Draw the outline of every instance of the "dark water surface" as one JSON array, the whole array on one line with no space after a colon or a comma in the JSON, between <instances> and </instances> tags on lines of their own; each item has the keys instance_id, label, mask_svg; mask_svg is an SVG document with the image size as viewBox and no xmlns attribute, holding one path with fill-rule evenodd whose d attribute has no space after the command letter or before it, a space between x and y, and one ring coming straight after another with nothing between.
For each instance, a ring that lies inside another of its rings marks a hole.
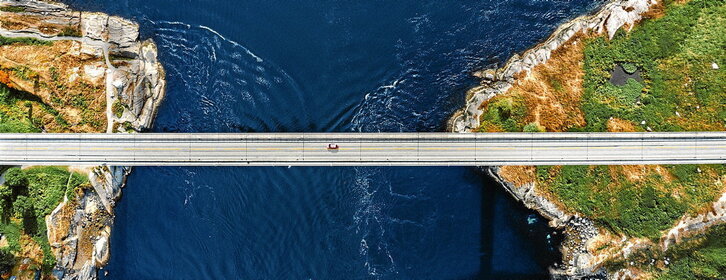
<instances>
[{"instance_id":1,"label":"dark water surface","mask_svg":"<svg viewBox=\"0 0 726 280\"><path fill-rule=\"evenodd\" d=\"M132 18L140 23L143 37L155 39L168 74L168 94L158 116L155 131L178 132L400 131L441 131L450 114L463 105L464 91L476 82L469 75L472 70L499 65L515 52L522 51L545 37L561 22L597 7L603 0L360 1L120 0L67 0L77 9L96 10ZM472 168L187 168L154 167L134 169L117 211L111 246L112 256L105 279L395 279L542 278L558 257L545 222L510 199L496 184Z\"/></svg>"}]
</instances>

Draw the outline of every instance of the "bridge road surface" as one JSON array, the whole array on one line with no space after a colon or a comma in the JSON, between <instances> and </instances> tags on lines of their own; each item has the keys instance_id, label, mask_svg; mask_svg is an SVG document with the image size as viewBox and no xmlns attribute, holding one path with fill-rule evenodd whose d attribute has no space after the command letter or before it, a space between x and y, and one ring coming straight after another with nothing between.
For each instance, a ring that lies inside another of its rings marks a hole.
<instances>
[{"instance_id":1,"label":"bridge road surface","mask_svg":"<svg viewBox=\"0 0 726 280\"><path fill-rule=\"evenodd\" d=\"M134 134L0 134L0 165L99 165L134 166L486 166L509 165L617 165L650 164L726 164L726 132L695 132L691 133L471 133L467 134L449 133L312 133L164 134L160 133ZM327 150L328 143L339 144L339 150Z\"/></svg>"}]
</instances>

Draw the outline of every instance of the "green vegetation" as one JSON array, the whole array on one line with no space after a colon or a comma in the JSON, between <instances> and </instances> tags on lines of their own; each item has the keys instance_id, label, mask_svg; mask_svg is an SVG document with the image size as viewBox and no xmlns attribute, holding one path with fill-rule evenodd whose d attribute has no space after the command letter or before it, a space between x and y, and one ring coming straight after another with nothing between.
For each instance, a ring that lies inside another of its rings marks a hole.
<instances>
[{"instance_id":1,"label":"green vegetation","mask_svg":"<svg viewBox=\"0 0 726 280\"><path fill-rule=\"evenodd\" d=\"M588 40L585 48L583 109L587 125L577 130L592 131L607 131L607 120L613 117L621 118L657 131L710 130L723 130L726 126L726 72L713 70L712 63L726 65L726 0L695 0L685 5L669 3L666 16L656 20L647 20L630 34L620 31L612 41L602 37ZM715 200L719 187L714 184L719 174L726 174L724 166L670 166L667 171L675 177L671 182L651 171L643 181L631 182L624 178L623 172L616 172L611 176L604 167L563 167L561 172L544 178L545 185L560 197L565 205L586 215L617 232L622 232L633 236L658 237L660 231L668 228L685 212L693 212ZM644 85L630 78L624 86L613 86L609 81L611 69L620 62L627 73L642 69Z\"/></svg>"},{"instance_id":2,"label":"green vegetation","mask_svg":"<svg viewBox=\"0 0 726 280\"><path fill-rule=\"evenodd\" d=\"M14 105L21 100L14 90L10 89L0 83L0 133L8 133L12 132L21 133L27 133L40 132L40 129L32 123L29 112L18 106Z\"/></svg>"},{"instance_id":3,"label":"green vegetation","mask_svg":"<svg viewBox=\"0 0 726 280\"><path fill-rule=\"evenodd\" d=\"M633 79L628 79L625 85L621 86L616 86L609 83L600 88L597 92L592 95L593 99L599 100L602 104L606 104L607 108L595 108L598 109L607 110L607 112L603 112L601 113L613 114L610 116L617 116L621 118L625 117L625 114L631 110L643 93L644 86L640 83Z\"/></svg>"},{"instance_id":4,"label":"green vegetation","mask_svg":"<svg viewBox=\"0 0 726 280\"><path fill-rule=\"evenodd\" d=\"M21 6L3 6L5 7L0 7L0 11L7 12L18 13L25 12L26 10L26 8Z\"/></svg>"},{"instance_id":5,"label":"green vegetation","mask_svg":"<svg viewBox=\"0 0 726 280\"><path fill-rule=\"evenodd\" d=\"M82 35L79 27L78 26L74 26L68 25L69 26L65 26L57 36L74 37L81 37Z\"/></svg>"},{"instance_id":6,"label":"green vegetation","mask_svg":"<svg viewBox=\"0 0 726 280\"><path fill-rule=\"evenodd\" d=\"M629 74L634 74L638 69L637 65L633 63L625 62L627 63L622 63L621 66L626 73Z\"/></svg>"},{"instance_id":7,"label":"green vegetation","mask_svg":"<svg viewBox=\"0 0 726 280\"><path fill-rule=\"evenodd\" d=\"M10 271L13 267L15 264L15 258L14 256L9 250L5 249L0 249L0 274L4 274L10 272Z\"/></svg>"},{"instance_id":8,"label":"green vegetation","mask_svg":"<svg viewBox=\"0 0 726 280\"><path fill-rule=\"evenodd\" d=\"M522 121L526 114L527 108L523 101L515 98L508 98L496 99L492 102L488 104L488 110L482 115L482 128L487 128L490 130L521 131L525 125Z\"/></svg>"},{"instance_id":9,"label":"green vegetation","mask_svg":"<svg viewBox=\"0 0 726 280\"><path fill-rule=\"evenodd\" d=\"M114 115L119 118L122 117L125 110L125 106L121 100L120 99L116 99L112 105L112 110Z\"/></svg>"},{"instance_id":10,"label":"green vegetation","mask_svg":"<svg viewBox=\"0 0 726 280\"><path fill-rule=\"evenodd\" d=\"M692 237L688 237L684 240L669 247L664 253L657 245L653 245L637 248L629 254L627 258L620 256L608 261L607 266L610 272L631 266L653 274L653 279L668 280L710 279L714 280L726 278L726 223L712 227L705 232Z\"/></svg>"},{"instance_id":11,"label":"green vegetation","mask_svg":"<svg viewBox=\"0 0 726 280\"><path fill-rule=\"evenodd\" d=\"M587 123L584 131L604 131L609 117L617 117L639 124L645 121L644 129L648 127L657 131L710 130L723 130L726 126L726 72L713 69L713 63L726 66L726 0L695 0L685 4L667 3L667 14L659 19L645 21L629 35L620 30L613 40L602 37L587 40L585 51L585 72L583 106ZM610 70L617 64L621 64L626 72L634 72L640 68L646 84L630 81L622 88L609 84Z\"/></svg>"},{"instance_id":12,"label":"green vegetation","mask_svg":"<svg viewBox=\"0 0 726 280\"><path fill-rule=\"evenodd\" d=\"M719 225L711 229L704 235L700 237L674 246L667 251L666 255L672 262L668 267L666 271L659 276L658 279L666 280L701 279L722 279L726 278L726 225Z\"/></svg>"},{"instance_id":13,"label":"green vegetation","mask_svg":"<svg viewBox=\"0 0 726 280\"><path fill-rule=\"evenodd\" d=\"M528 124L523 127L523 132L545 132L545 128L538 124L538 123L533 122Z\"/></svg>"},{"instance_id":14,"label":"green vegetation","mask_svg":"<svg viewBox=\"0 0 726 280\"><path fill-rule=\"evenodd\" d=\"M0 46L15 44L28 45L38 45L47 46L52 45L51 41L44 40L40 40L35 38L25 37L21 37L15 38L0 36Z\"/></svg>"},{"instance_id":15,"label":"green vegetation","mask_svg":"<svg viewBox=\"0 0 726 280\"><path fill-rule=\"evenodd\" d=\"M19 227L18 223L8 221L7 223L4 222L0 224L0 232L7 238L8 244L7 250L11 252L17 252L21 250L20 240L21 232L20 225Z\"/></svg>"},{"instance_id":16,"label":"green vegetation","mask_svg":"<svg viewBox=\"0 0 726 280\"><path fill-rule=\"evenodd\" d=\"M595 222L616 232L620 232L632 236L656 239L660 236L660 232L672 226L673 222L686 213L693 213L716 199L720 191L713 187L714 178L706 174L726 174L726 166L711 166L680 165L666 167L668 172L677 178L665 178L656 172L642 172L646 178L631 179L627 177L628 172L623 171L623 167L589 166L537 167L537 184L557 196L564 206L592 218ZM700 174L695 170L702 170Z\"/></svg>"},{"instance_id":17,"label":"green vegetation","mask_svg":"<svg viewBox=\"0 0 726 280\"><path fill-rule=\"evenodd\" d=\"M48 272L55 264L55 258L50 250L46 234L46 227L44 218L59 204L65 194L71 192L75 189L89 186L88 179L84 176L59 167L36 167L23 170L16 168L9 168L5 173L6 183L0 187L0 216L2 216L2 224L0 230L8 239L10 252L18 252L20 248L20 239L21 233L30 235L34 241L40 244L44 254L43 263L43 269Z\"/></svg>"},{"instance_id":18,"label":"green vegetation","mask_svg":"<svg viewBox=\"0 0 726 280\"><path fill-rule=\"evenodd\" d=\"M122 125L124 129L126 132L130 132L135 131L135 130L131 122L125 121Z\"/></svg>"},{"instance_id":19,"label":"green vegetation","mask_svg":"<svg viewBox=\"0 0 726 280\"><path fill-rule=\"evenodd\" d=\"M660 18L644 20L630 33L620 30L611 41L604 36L586 37L579 39L584 45L582 98L580 102L585 122L569 129L571 131L608 131L608 122L615 117L625 123L639 125L635 130L670 131L722 131L726 129L726 71L717 69L726 67L726 0L693 0L685 4L666 0L666 14ZM537 167L533 180L546 193L552 194L567 210L581 213L613 232L630 236L657 239L663 230L670 228L684 214L693 214L716 200L724 186L717 181L726 174L726 166L686 165L687 166L613 167L597 166ZM527 107L538 100L518 100L516 91L489 101L482 116L482 131L542 131L538 123L527 123ZM643 82L630 79L622 87L610 83L612 69L619 65L628 73L640 72ZM556 91L569 90L558 80L545 75L544 82ZM543 90L537 87L521 88L517 90ZM554 66L564 61L552 61Z\"/></svg>"}]
</instances>

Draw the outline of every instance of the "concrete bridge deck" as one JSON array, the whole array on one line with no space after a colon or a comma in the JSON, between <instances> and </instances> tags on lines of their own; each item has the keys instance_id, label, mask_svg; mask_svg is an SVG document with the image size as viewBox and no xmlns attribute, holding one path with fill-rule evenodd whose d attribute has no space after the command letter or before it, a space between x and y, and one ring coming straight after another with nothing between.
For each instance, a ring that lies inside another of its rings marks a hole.
<instances>
[{"instance_id":1,"label":"concrete bridge deck","mask_svg":"<svg viewBox=\"0 0 726 280\"><path fill-rule=\"evenodd\" d=\"M726 132L693 132L689 133L476 133L468 134L446 133L245 133L229 134L207 133L185 134L177 133L117 134L0 134L0 165L97 165L140 166L483 166L506 165L621 165L644 164L726 164ZM328 142L340 145L339 150L326 150Z\"/></svg>"}]
</instances>

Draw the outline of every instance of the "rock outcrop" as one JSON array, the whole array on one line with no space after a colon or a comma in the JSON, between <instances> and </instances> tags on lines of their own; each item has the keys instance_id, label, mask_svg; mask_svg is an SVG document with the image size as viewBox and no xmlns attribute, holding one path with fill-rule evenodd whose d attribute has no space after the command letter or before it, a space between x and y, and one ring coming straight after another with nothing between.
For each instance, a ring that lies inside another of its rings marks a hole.
<instances>
[{"instance_id":1,"label":"rock outcrop","mask_svg":"<svg viewBox=\"0 0 726 280\"><path fill-rule=\"evenodd\" d=\"M571 214L564 211L556 204L536 192L534 184L528 184L520 186L516 186L512 183L505 180L499 174L500 169L496 167L485 168L489 175L494 178L517 200L523 203L527 208L535 210L542 216L549 220L549 225L554 228L563 229L565 236L560 249L563 254L563 263L557 267L550 268L551 277L557 279L581 278L602 276L606 275L606 272L599 267L599 262L593 261L594 257L588 250L588 246L598 234L598 230L592 221L586 218Z\"/></svg>"},{"instance_id":2,"label":"rock outcrop","mask_svg":"<svg viewBox=\"0 0 726 280\"><path fill-rule=\"evenodd\" d=\"M661 240L661 245L664 251L670 246L680 241L685 237L689 237L695 233L700 233L712 226L718 224L726 223L726 193L723 193L719 200L712 204L710 211L692 217L690 216L685 216L677 223L675 227L671 228Z\"/></svg>"},{"instance_id":3,"label":"rock outcrop","mask_svg":"<svg viewBox=\"0 0 726 280\"><path fill-rule=\"evenodd\" d=\"M98 64L88 64L74 70L80 72L82 67L84 79L102 81L105 86L107 132L134 132L146 130L151 127L158 107L164 96L166 83L164 70L157 58L157 47L151 40L139 41L139 27L136 23L122 18L101 13L73 11L64 4L38 0L0 0L0 6L14 6L13 12L1 12L4 19L0 33L7 37L28 37L52 41L70 42L70 51L81 61L98 61ZM92 187L80 191L73 197L67 197L46 219L48 238L57 260L57 265L53 274L60 279L96 279L98 269L107 263L110 256L109 243L113 218L113 209L120 195L130 168L101 166L96 168L74 167L70 169L87 171ZM71 76L77 78L82 74Z\"/></svg>"}]
</instances>

